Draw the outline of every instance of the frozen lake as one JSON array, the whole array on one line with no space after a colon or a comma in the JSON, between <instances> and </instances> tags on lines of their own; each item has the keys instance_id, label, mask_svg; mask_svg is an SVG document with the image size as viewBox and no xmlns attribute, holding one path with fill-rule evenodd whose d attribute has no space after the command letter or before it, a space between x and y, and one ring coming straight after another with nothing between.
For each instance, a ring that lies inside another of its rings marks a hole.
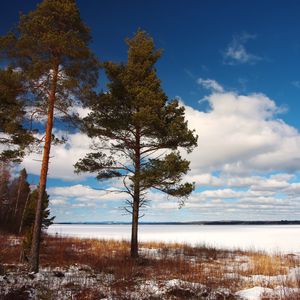
<instances>
[{"instance_id":1,"label":"frozen lake","mask_svg":"<svg viewBox=\"0 0 300 300\"><path fill-rule=\"evenodd\" d=\"M195 245L205 244L221 248L231 249L238 248L243 249L262 250L270 252L300 253L300 225L139 225L139 241L177 242ZM58 234L64 236L87 238L130 240L131 225L97 225L75 224L54 224L49 227L47 232L52 235Z\"/></svg>"}]
</instances>

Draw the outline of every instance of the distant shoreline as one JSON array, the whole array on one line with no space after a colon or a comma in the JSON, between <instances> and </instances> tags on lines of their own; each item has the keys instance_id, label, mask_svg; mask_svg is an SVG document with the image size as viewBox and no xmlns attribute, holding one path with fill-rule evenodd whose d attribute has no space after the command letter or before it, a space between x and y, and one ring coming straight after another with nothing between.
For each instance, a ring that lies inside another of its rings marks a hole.
<instances>
[{"instance_id":1,"label":"distant shoreline","mask_svg":"<svg viewBox=\"0 0 300 300\"><path fill-rule=\"evenodd\" d=\"M182 222L141 222L138 224L143 225L300 225L300 220L283 220L279 221L204 221ZM118 222L108 221L104 221L102 222L56 222L53 224L69 225L67 224L74 225L129 225L132 223L130 222Z\"/></svg>"}]
</instances>

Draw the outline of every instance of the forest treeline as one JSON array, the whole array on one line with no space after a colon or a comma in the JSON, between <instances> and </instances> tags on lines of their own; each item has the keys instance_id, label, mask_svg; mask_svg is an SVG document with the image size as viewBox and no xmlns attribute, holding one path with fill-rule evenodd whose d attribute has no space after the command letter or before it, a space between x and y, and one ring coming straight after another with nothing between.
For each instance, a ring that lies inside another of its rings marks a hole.
<instances>
[{"instance_id":1,"label":"forest treeline","mask_svg":"<svg viewBox=\"0 0 300 300\"><path fill-rule=\"evenodd\" d=\"M2 162L0 165L0 230L15 234L24 234L25 232L32 231L32 227L34 223L38 190L36 186L31 186L28 181L26 169L22 169L17 177L13 177L12 171L8 165ZM43 202L43 220L42 225L45 229L52 224L55 217L50 217L49 201L49 197L46 192Z\"/></svg>"}]
</instances>

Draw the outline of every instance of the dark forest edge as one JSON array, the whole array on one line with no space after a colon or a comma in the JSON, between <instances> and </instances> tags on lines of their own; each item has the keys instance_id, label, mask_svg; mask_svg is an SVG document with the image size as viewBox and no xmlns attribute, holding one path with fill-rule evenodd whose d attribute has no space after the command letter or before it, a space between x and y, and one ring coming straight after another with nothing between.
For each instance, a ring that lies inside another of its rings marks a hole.
<instances>
[{"instance_id":1,"label":"dark forest edge","mask_svg":"<svg viewBox=\"0 0 300 300\"><path fill-rule=\"evenodd\" d=\"M202 221L180 222L139 222L140 225L300 225L300 220L291 220L269 221L237 221L234 220L230 221ZM129 225L132 223L130 222L106 221L102 221L104 222L54 222L54 224L69 225L74 225L78 224L85 225Z\"/></svg>"}]
</instances>

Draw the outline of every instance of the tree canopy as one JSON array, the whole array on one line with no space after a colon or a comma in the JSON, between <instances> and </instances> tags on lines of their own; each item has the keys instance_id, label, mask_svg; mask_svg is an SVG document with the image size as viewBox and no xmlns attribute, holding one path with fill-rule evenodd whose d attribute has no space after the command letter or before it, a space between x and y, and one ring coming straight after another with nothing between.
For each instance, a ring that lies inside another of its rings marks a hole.
<instances>
[{"instance_id":1,"label":"tree canopy","mask_svg":"<svg viewBox=\"0 0 300 300\"><path fill-rule=\"evenodd\" d=\"M69 117L71 112L68 108L80 103L89 93L91 88L96 85L98 77L98 61L87 45L91 40L90 31L82 21L75 0L45 0L38 5L37 9L25 15L21 15L19 23L17 27L6 35L0 38L0 55L14 70L18 70L17 74L23 77L25 91L27 95L27 100L36 114L48 115L48 102L56 75L55 98L55 108L58 117Z\"/></svg>"}]
</instances>

